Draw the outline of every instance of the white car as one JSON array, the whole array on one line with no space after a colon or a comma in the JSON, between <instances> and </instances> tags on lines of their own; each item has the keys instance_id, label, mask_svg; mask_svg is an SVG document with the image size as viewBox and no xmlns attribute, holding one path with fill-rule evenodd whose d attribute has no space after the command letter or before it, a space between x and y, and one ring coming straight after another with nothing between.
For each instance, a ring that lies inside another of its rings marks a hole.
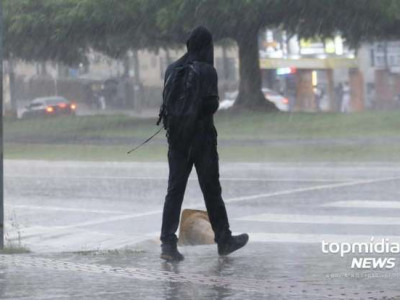
<instances>
[{"instance_id":1,"label":"white car","mask_svg":"<svg viewBox=\"0 0 400 300\"><path fill-rule=\"evenodd\" d=\"M233 91L235 92L226 92L225 95L225 99L221 100L219 104L219 110L225 110L233 106L236 99L238 95L238 91Z\"/></svg>"},{"instance_id":2,"label":"white car","mask_svg":"<svg viewBox=\"0 0 400 300\"><path fill-rule=\"evenodd\" d=\"M275 104L277 108L281 111L289 111L289 99L288 99L276 92L267 88L262 88L262 91L266 99Z\"/></svg>"},{"instance_id":3,"label":"white car","mask_svg":"<svg viewBox=\"0 0 400 300\"><path fill-rule=\"evenodd\" d=\"M281 111L289 111L289 100L283 96L274 91L267 88L263 88L262 91L266 99L275 104L277 108ZM238 95L238 91L233 91L235 92L229 92L225 93L225 98L220 102L219 106L219 110L224 110L229 108L233 106L236 99Z\"/></svg>"}]
</instances>

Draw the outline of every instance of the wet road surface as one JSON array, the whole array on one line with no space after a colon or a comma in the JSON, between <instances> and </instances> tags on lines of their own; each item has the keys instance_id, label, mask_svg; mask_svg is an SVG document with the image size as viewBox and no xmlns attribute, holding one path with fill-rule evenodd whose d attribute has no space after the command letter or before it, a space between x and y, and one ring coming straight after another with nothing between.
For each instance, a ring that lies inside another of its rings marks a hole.
<instances>
[{"instance_id":1,"label":"wet road surface","mask_svg":"<svg viewBox=\"0 0 400 300\"><path fill-rule=\"evenodd\" d=\"M337 254L322 253L321 241L355 243L386 238L393 242L400 242L399 224L400 220L400 165L374 163L366 164L315 163L301 164L257 164L235 163L221 164L221 182L232 230L237 233L246 232L250 234L249 246L226 258L218 257L215 245L180 248L186 260L178 265L160 262L158 236L161 223L161 211L165 194L168 172L167 163L93 163L69 162L5 161L6 239L14 246L25 246L31 250L30 254L0 255L1 298L8 299L200 299L381 299L400 296L398 255L390 254L397 262L393 269L351 269L352 258L361 255L346 255L343 259ZM189 181L183 208L205 209L194 171Z\"/></svg>"}]
</instances>

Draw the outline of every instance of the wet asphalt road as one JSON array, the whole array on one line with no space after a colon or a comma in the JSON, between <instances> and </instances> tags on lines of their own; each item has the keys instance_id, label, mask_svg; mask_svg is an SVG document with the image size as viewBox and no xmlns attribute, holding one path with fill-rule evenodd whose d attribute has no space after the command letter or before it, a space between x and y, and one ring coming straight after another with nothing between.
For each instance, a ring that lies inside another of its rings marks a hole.
<instances>
[{"instance_id":1,"label":"wet asphalt road","mask_svg":"<svg viewBox=\"0 0 400 300\"><path fill-rule=\"evenodd\" d=\"M250 233L250 242L247 247L226 258L218 258L215 245L180 248L187 259L176 266L160 262L158 237L161 221L161 211L166 188L168 172L167 163L108 163L5 161L6 239L14 246L24 245L31 250L31 254L0 256L1 297L5 299L208 299L362 299L400 296L400 290L397 286L400 266L391 269L359 270L350 268L352 255L341 258L336 254L324 254L321 250L321 241L346 242L368 242L371 237L400 242L400 190L400 165L386 164L243 164L233 163L221 164L221 182L232 231ZM185 194L184 208L205 209L194 171ZM392 256L399 260L399 254Z\"/></svg>"}]
</instances>

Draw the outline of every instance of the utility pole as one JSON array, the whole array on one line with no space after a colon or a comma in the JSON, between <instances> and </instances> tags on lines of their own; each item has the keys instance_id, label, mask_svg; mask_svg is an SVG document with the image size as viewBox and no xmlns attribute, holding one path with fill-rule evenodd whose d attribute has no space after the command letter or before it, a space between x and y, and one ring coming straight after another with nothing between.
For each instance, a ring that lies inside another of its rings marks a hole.
<instances>
[{"instance_id":1,"label":"utility pole","mask_svg":"<svg viewBox=\"0 0 400 300\"><path fill-rule=\"evenodd\" d=\"M0 249L3 249L4 245L4 188L3 184L4 182L3 178L4 174L3 167L3 27L3 19L2 0L0 0L0 65L1 69L0 72L1 76L0 81L0 90L1 94L0 99Z\"/></svg>"}]
</instances>

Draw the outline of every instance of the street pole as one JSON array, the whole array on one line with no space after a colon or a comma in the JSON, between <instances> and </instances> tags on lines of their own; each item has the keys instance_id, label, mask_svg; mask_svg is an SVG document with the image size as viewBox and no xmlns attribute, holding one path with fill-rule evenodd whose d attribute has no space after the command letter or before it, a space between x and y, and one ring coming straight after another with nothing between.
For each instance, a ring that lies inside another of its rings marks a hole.
<instances>
[{"instance_id":1,"label":"street pole","mask_svg":"<svg viewBox=\"0 0 400 300\"><path fill-rule=\"evenodd\" d=\"M3 178L4 174L3 169L3 19L2 0L0 0L0 68L1 66L0 75L1 73L0 80L0 94L1 92L0 101L0 249L3 249L4 245L4 190L3 185L4 181Z\"/></svg>"}]
</instances>

